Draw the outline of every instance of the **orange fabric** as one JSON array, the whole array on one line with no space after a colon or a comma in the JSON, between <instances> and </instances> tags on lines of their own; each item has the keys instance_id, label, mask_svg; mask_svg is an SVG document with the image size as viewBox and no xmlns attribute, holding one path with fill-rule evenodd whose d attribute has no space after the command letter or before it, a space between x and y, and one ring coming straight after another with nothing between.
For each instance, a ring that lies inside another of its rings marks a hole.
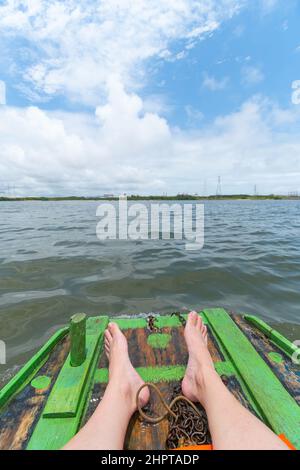
<instances>
[{"instance_id":1,"label":"orange fabric","mask_svg":"<svg viewBox=\"0 0 300 470\"><path fill-rule=\"evenodd\" d=\"M290 442L286 437L284 434L280 434L278 437L285 443L290 450L296 450L296 449Z\"/></svg>"},{"instance_id":2,"label":"orange fabric","mask_svg":"<svg viewBox=\"0 0 300 470\"><path fill-rule=\"evenodd\" d=\"M206 451L212 451L213 449L212 445L202 445L198 446L193 446L181 447L174 450L187 450ZM280 434L278 437L285 443L290 450L296 450L296 449L290 442L286 437L284 434Z\"/></svg>"}]
</instances>

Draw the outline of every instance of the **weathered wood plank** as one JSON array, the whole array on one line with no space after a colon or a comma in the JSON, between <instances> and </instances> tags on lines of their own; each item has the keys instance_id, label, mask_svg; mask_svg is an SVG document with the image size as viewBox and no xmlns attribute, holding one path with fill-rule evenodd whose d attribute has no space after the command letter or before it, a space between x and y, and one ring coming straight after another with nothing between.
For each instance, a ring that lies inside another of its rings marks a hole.
<instances>
[{"instance_id":1,"label":"weathered wood plank","mask_svg":"<svg viewBox=\"0 0 300 470\"><path fill-rule=\"evenodd\" d=\"M172 328L168 327L162 326L159 333L171 335L171 340L166 348L153 348L148 343L148 337L152 333L148 330L141 327L129 329L130 322L126 318L126 328L123 332L128 342L129 355L134 367L155 367L163 365L168 366L186 364L188 359L188 353L184 337L184 329L181 324ZM208 330L208 347L214 362L223 361L224 358L213 335ZM99 368L104 368L108 365L106 356L104 354L100 359ZM179 319L172 317L173 322ZM135 319L133 319L133 325L135 325Z\"/></svg>"},{"instance_id":2,"label":"weathered wood plank","mask_svg":"<svg viewBox=\"0 0 300 470\"><path fill-rule=\"evenodd\" d=\"M11 399L0 415L0 450L18 450L25 449L28 441L41 414L47 399L63 364L69 352L69 337L65 335L50 353L46 361L38 371L34 377L47 376L51 380L49 387L43 390L38 390L31 385L32 380L18 393Z\"/></svg>"},{"instance_id":3,"label":"weathered wood plank","mask_svg":"<svg viewBox=\"0 0 300 470\"><path fill-rule=\"evenodd\" d=\"M252 315L244 315L244 319L250 323L255 326L267 336L271 341L291 358L294 354L299 355L300 349L294 344L282 335L279 332L268 325L263 321L257 317Z\"/></svg>"},{"instance_id":4,"label":"weathered wood plank","mask_svg":"<svg viewBox=\"0 0 300 470\"><path fill-rule=\"evenodd\" d=\"M238 328L225 310L220 308L218 309L205 310L204 313L215 333L222 343L238 372L240 373L256 403L268 423L277 434L284 433L287 438L293 443L295 447L300 448L300 408L296 402L287 391L256 351L252 345Z\"/></svg>"},{"instance_id":5,"label":"weathered wood plank","mask_svg":"<svg viewBox=\"0 0 300 470\"><path fill-rule=\"evenodd\" d=\"M57 331L44 345L18 372L10 381L9 383L0 390L0 409L11 399L13 395L21 390L28 382L33 375L38 369L40 367L56 344L66 335L69 329L67 327Z\"/></svg>"},{"instance_id":6,"label":"weathered wood plank","mask_svg":"<svg viewBox=\"0 0 300 470\"><path fill-rule=\"evenodd\" d=\"M247 322L241 315L233 315L233 319L238 326L243 332L263 359L269 366L280 381L294 398L300 407L300 366L294 363L291 358L275 345L265 333L252 324Z\"/></svg>"},{"instance_id":7,"label":"weathered wood plank","mask_svg":"<svg viewBox=\"0 0 300 470\"><path fill-rule=\"evenodd\" d=\"M75 314L71 317L70 326L70 336L71 340L70 355L70 362L72 367L77 367L81 365L85 361L86 357L86 314L83 313L79 314Z\"/></svg>"},{"instance_id":8,"label":"weathered wood plank","mask_svg":"<svg viewBox=\"0 0 300 470\"><path fill-rule=\"evenodd\" d=\"M157 383L158 382L168 382L179 381L183 379L186 369L186 365L171 365L169 366L141 367L137 367L136 370L141 377L145 382ZM235 370L230 362L215 362L215 368L219 375L230 376L235 375ZM108 382L109 375L108 368L100 368L96 370L94 378L94 383L105 384Z\"/></svg>"},{"instance_id":9,"label":"weathered wood plank","mask_svg":"<svg viewBox=\"0 0 300 470\"><path fill-rule=\"evenodd\" d=\"M71 363L71 353L68 357L60 373L51 393L44 410L43 416L48 418L61 417L75 417L81 400L84 387L90 371L90 367L97 350L101 336L108 323L108 317L99 317L100 321L98 327L87 331L86 338L86 358L82 364L74 368Z\"/></svg>"},{"instance_id":10,"label":"weathered wood plank","mask_svg":"<svg viewBox=\"0 0 300 470\"><path fill-rule=\"evenodd\" d=\"M166 442L169 430L169 423L167 418L166 418L158 424L152 424L146 423L140 420L138 413L135 413L132 418L127 430L125 441L124 448L130 450L162 450L166 449ZM150 398L150 402L148 406L151 415L153 414L158 416L164 413L165 409L155 393L151 393ZM172 382L163 382L157 384L159 389L167 403L169 403L171 399L173 388L176 383Z\"/></svg>"},{"instance_id":11,"label":"weathered wood plank","mask_svg":"<svg viewBox=\"0 0 300 470\"><path fill-rule=\"evenodd\" d=\"M89 369L88 373L85 377L81 390L76 386L76 392L80 397L75 416L69 415L70 408L67 412L69 417L64 417L64 408L62 407L62 413L53 418L42 416L37 424L27 447L28 450L53 450L62 448L76 433L79 428L82 416L87 404L87 398L91 389L91 385L95 370L102 348L104 331L109 321L108 317L94 317L87 320L87 346L89 351L90 340L95 346L91 361L87 356L86 361L89 361ZM64 400L65 396L59 391L60 399ZM79 369L81 366L77 368L71 368L74 370ZM97 342L94 336L98 337ZM70 362L68 361L69 367Z\"/></svg>"}]
</instances>

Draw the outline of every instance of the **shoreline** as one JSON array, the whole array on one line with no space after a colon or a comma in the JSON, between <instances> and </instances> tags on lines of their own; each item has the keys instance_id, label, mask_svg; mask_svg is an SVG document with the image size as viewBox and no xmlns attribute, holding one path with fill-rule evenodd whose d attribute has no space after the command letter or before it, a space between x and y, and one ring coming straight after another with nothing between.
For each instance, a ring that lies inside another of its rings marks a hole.
<instances>
[{"instance_id":1,"label":"shoreline","mask_svg":"<svg viewBox=\"0 0 300 470\"><path fill-rule=\"evenodd\" d=\"M193 200L197 201L230 200L300 200L300 196L269 195L253 196L252 195L240 195L208 196L177 195L175 196L148 196L132 195L126 197L128 201L158 200L163 201L182 201ZM44 197L41 196L37 197L0 197L0 202L15 202L38 201L46 201L44 202L53 201L118 201L120 197L114 196L110 197L92 196L87 197L81 196Z\"/></svg>"}]
</instances>

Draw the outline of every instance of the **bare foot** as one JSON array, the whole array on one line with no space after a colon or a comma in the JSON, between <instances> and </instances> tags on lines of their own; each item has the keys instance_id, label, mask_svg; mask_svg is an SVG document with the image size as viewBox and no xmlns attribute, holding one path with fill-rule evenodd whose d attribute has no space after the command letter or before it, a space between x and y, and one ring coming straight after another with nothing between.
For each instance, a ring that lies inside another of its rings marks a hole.
<instances>
[{"instance_id":1,"label":"bare foot","mask_svg":"<svg viewBox=\"0 0 300 470\"><path fill-rule=\"evenodd\" d=\"M127 341L117 324L111 322L105 332L105 351L109 361L109 382L117 384L120 388L120 392L124 398L128 400L133 412L136 410L136 394L138 390L144 382L134 368L130 360L128 353L128 346ZM141 407L145 406L149 399L149 390L146 386L139 394Z\"/></svg>"},{"instance_id":2,"label":"bare foot","mask_svg":"<svg viewBox=\"0 0 300 470\"><path fill-rule=\"evenodd\" d=\"M193 402L201 402L203 405L203 393L201 393L205 384L205 374L210 373L215 373L213 362L207 347L207 329L203 322L201 317L195 312L189 312L184 334L189 354L189 359L185 375L182 384L182 393Z\"/></svg>"}]
</instances>

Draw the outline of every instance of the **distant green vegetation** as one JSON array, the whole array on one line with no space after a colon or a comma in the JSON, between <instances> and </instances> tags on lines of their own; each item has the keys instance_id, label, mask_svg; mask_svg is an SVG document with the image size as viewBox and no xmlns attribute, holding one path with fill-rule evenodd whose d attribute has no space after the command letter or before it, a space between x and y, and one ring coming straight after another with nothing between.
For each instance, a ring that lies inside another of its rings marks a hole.
<instances>
[{"instance_id":1,"label":"distant green vegetation","mask_svg":"<svg viewBox=\"0 0 300 470\"><path fill-rule=\"evenodd\" d=\"M127 199L132 201L139 200L163 200L167 201L194 200L267 200L300 200L300 196L292 196L276 195L272 194L268 195L252 195L242 194L215 196L217 195L205 196L182 194L178 194L173 196L159 195L151 195L147 196L139 195L128 195ZM0 197L0 202L3 201L96 201L109 200L113 201L119 200L117 196L102 197L98 196L90 196L86 197L82 196L48 197L18 197L12 198L2 196L4 197Z\"/></svg>"}]
</instances>

